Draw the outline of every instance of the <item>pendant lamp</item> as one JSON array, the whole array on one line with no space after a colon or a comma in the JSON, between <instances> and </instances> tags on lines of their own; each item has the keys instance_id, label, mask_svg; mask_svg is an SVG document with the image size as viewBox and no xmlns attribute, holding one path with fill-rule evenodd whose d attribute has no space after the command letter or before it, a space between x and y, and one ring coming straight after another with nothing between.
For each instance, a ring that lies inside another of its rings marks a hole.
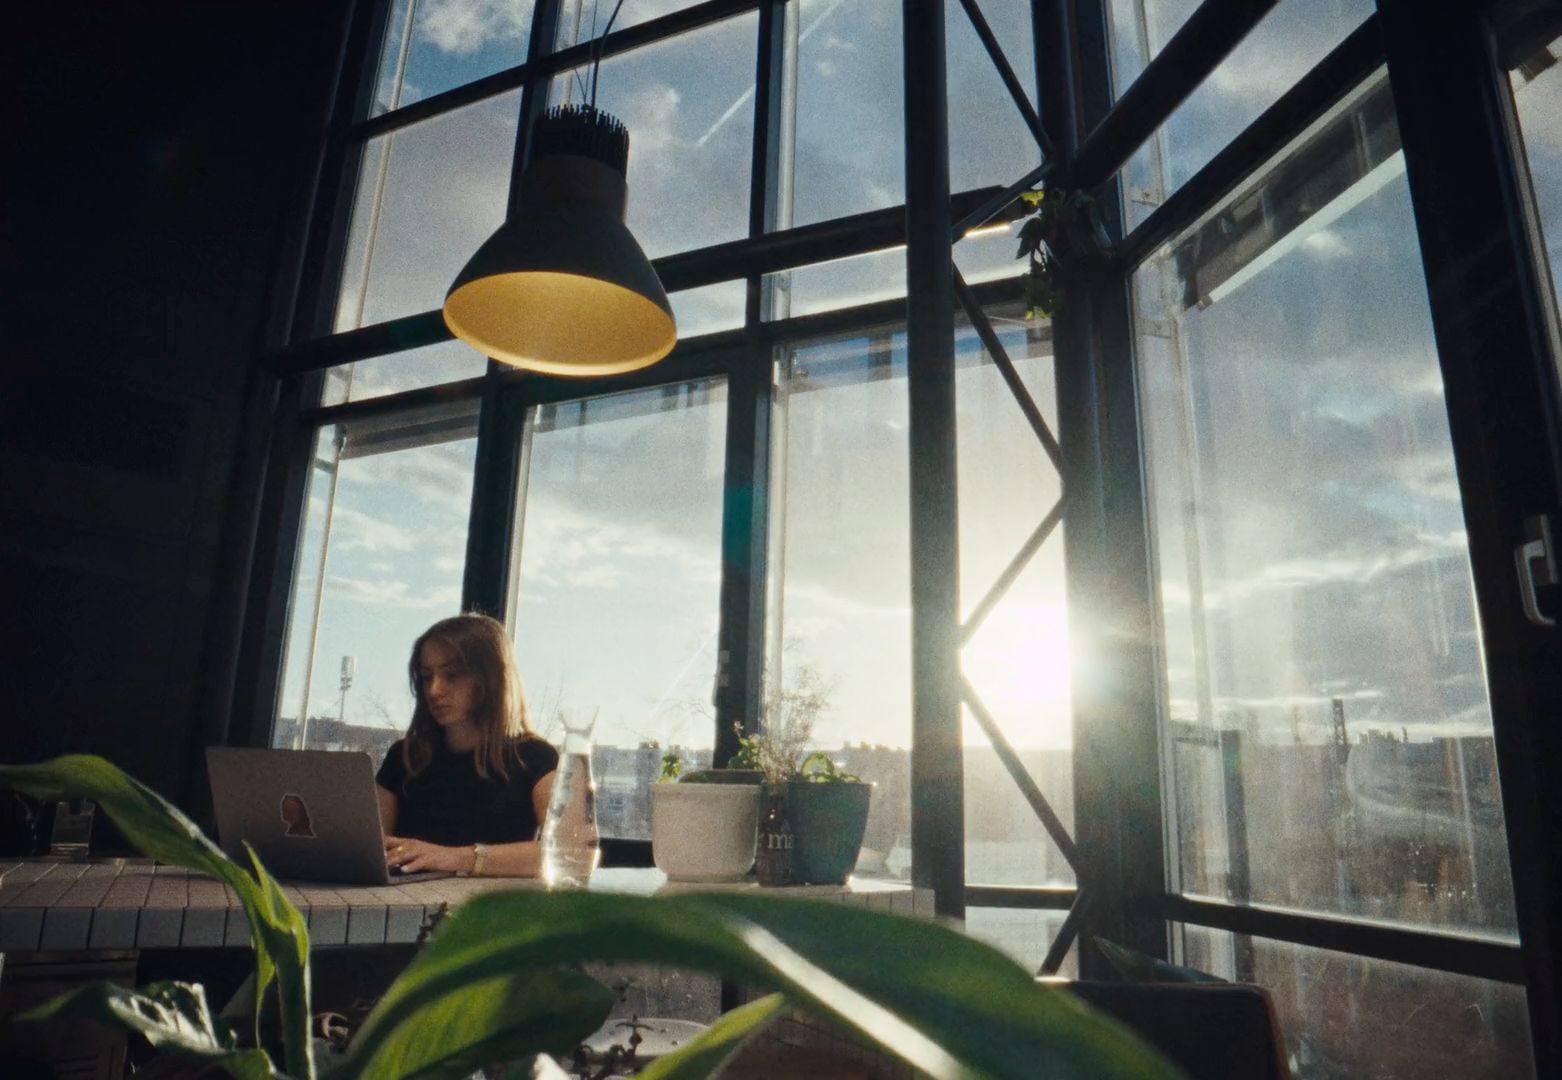
<instances>
[{"instance_id":1,"label":"pendant lamp","mask_svg":"<svg viewBox=\"0 0 1562 1080\"><path fill-rule=\"evenodd\" d=\"M550 107L533 125L530 162L523 175L519 201L508 220L476 251L451 285L442 308L445 322L454 335L493 359L524 369L560 376L602 376L634 371L663 359L676 344L676 325L667 296L649 260L624 223L629 136L624 124L591 104Z\"/></svg>"}]
</instances>

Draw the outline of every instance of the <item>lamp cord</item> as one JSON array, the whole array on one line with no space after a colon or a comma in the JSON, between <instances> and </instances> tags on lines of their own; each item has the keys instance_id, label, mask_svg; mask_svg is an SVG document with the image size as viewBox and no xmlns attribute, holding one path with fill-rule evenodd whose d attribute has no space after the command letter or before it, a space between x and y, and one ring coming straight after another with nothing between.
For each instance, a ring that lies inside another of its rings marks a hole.
<instances>
[{"instance_id":1,"label":"lamp cord","mask_svg":"<svg viewBox=\"0 0 1562 1080\"><path fill-rule=\"evenodd\" d=\"M605 41L618 14L623 5L623 0L618 0L602 33L596 40L595 56L593 62L590 107L595 110L600 67Z\"/></svg>"}]
</instances>

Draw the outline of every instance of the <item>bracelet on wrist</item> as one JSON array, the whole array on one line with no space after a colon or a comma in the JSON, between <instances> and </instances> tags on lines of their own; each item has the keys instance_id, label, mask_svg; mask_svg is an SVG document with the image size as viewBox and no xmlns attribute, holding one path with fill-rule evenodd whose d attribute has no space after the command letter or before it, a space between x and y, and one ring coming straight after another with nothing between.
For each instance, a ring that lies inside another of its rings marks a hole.
<instances>
[{"instance_id":1,"label":"bracelet on wrist","mask_svg":"<svg viewBox=\"0 0 1562 1080\"><path fill-rule=\"evenodd\" d=\"M488 851L487 845L482 843L473 843L473 864L469 874L477 876L482 874Z\"/></svg>"}]
</instances>

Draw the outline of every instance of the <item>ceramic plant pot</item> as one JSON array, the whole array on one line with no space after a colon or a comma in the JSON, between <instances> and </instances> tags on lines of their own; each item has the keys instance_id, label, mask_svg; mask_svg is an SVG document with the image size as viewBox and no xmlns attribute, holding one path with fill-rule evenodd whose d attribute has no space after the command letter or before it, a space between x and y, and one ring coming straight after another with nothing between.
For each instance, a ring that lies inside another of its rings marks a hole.
<instances>
[{"instance_id":1,"label":"ceramic plant pot","mask_svg":"<svg viewBox=\"0 0 1562 1080\"><path fill-rule=\"evenodd\" d=\"M793 780L788 785L787 815L795 838L792 865L793 884L842 884L853 870L864 838L873 784L865 782L814 782Z\"/></svg>"},{"instance_id":2,"label":"ceramic plant pot","mask_svg":"<svg viewBox=\"0 0 1562 1080\"><path fill-rule=\"evenodd\" d=\"M653 862L673 882L712 882L740 880L754 865L761 788L757 784L681 783L651 784L651 825Z\"/></svg>"}]
</instances>

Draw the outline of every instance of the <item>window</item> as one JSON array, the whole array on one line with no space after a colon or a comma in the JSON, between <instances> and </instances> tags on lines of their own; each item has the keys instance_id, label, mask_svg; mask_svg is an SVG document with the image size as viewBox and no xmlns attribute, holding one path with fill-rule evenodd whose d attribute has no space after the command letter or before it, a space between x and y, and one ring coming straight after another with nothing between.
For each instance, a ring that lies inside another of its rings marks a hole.
<instances>
[{"instance_id":1,"label":"window","mask_svg":"<svg viewBox=\"0 0 1562 1080\"><path fill-rule=\"evenodd\" d=\"M1562 266L1562 131L1556 119L1562 112L1562 38L1557 38L1522 60L1509 77L1523 145L1539 215L1539 223L1550 272L1553 302L1557 302L1556 281Z\"/></svg>"},{"instance_id":2,"label":"window","mask_svg":"<svg viewBox=\"0 0 1562 1080\"><path fill-rule=\"evenodd\" d=\"M1135 280L1141 314L1141 379L1167 662L1166 748L1181 888L1207 895L1456 928L1512 933L1515 924L1463 519L1409 201L1385 84L1366 90Z\"/></svg>"},{"instance_id":3,"label":"window","mask_svg":"<svg viewBox=\"0 0 1562 1080\"><path fill-rule=\"evenodd\" d=\"M564 733L561 714L595 719L594 762L600 828L610 837L649 839L649 784L659 777L662 751L672 749L708 765L715 729L711 700L715 680L726 410L724 383L708 381L532 408L517 538L518 560L510 625L535 727L558 746Z\"/></svg>"},{"instance_id":4,"label":"window","mask_svg":"<svg viewBox=\"0 0 1562 1080\"><path fill-rule=\"evenodd\" d=\"M1186 895L1511 940L1517 930L1464 520L1404 166L1385 78L1370 80L1135 275L1139 388L1165 665L1161 737L1171 884ZM1528 1067L1521 990L1471 979L1189 928L1183 955L1220 973L1261 981L1276 995L1299 1076L1422 1075L1426 1069L1495 1077Z\"/></svg>"},{"instance_id":5,"label":"window","mask_svg":"<svg viewBox=\"0 0 1562 1080\"><path fill-rule=\"evenodd\" d=\"M329 425L319 430L311 462L305 517L289 611L286 655L272 741L277 747L367 750L378 758L410 723L412 702L406 667L413 642L433 621L459 612L475 449L476 411L470 404Z\"/></svg>"},{"instance_id":6,"label":"window","mask_svg":"<svg viewBox=\"0 0 1562 1080\"><path fill-rule=\"evenodd\" d=\"M1269 989L1286 1042L1290 1069L1297 1079L1373 1077L1412 1079L1437 1076L1498 1079L1533 1075L1525 997L1521 987L1337 952L1184 925L1174 929L1181 963L1225 978L1259 983Z\"/></svg>"},{"instance_id":7,"label":"window","mask_svg":"<svg viewBox=\"0 0 1562 1080\"><path fill-rule=\"evenodd\" d=\"M370 115L389 112L521 63L526 59L533 17L533 0L496 0L490 3L474 3L469 0L395 0L387 17L386 34L380 53L377 89Z\"/></svg>"},{"instance_id":8,"label":"window","mask_svg":"<svg viewBox=\"0 0 1562 1080\"><path fill-rule=\"evenodd\" d=\"M786 724L807 701L813 741L878 786L870 814L869 837L857 873L905 877L909 872L910 576L904 335L893 326L859 334L798 343L778 353L774 455L767 699ZM963 668L1006 738L1065 821L1073 818L1068 635L1059 537L1053 534L986 615L963 653ZM1058 476L971 329L957 336L962 580L967 617L1060 497ZM979 728L966 723L966 853L968 881L983 884L1072 884L1072 874ZM1033 397L1048 416L1055 412L1050 345L1044 327L1019 321L1017 308L997 313L1003 342ZM1004 915L994 912L986 926L996 933Z\"/></svg>"},{"instance_id":9,"label":"window","mask_svg":"<svg viewBox=\"0 0 1562 1080\"><path fill-rule=\"evenodd\" d=\"M335 322L337 332L439 308L449 285L471 254L505 219L520 97L517 91L442 115L370 140L364 147Z\"/></svg>"},{"instance_id":10,"label":"window","mask_svg":"<svg viewBox=\"0 0 1562 1080\"><path fill-rule=\"evenodd\" d=\"M1173 114L1154 138L1136 153L1121 173L1129 228L1137 224L1188 179L1350 33L1372 10L1371 0L1282 0ZM1121 95L1199 5L1195 0L1111 0L1110 17L1114 56L1113 84Z\"/></svg>"},{"instance_id":11,"label":"window","mask_svg":"<svg viewBox=\"0 0 1562 1080\"><path fill-rule=\"evenodd\" d=\"M650 259L747 236L757 17L751 13L602 61L597 86L597 105L625 123L630 133L627 224ZM556 78L549 94L552 103L578 103L588 97L590 70L582 69Z\"/></svg>"}]
</instances>

